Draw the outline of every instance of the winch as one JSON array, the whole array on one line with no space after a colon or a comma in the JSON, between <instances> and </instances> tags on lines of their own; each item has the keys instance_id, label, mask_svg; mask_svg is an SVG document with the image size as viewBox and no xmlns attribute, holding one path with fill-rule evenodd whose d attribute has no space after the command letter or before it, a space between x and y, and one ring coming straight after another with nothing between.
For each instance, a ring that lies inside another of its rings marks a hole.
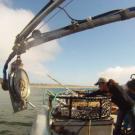
<instances>
[{"instance_id":1,"label":"winch","mask_svg":"<svg viewBox=\"0 0 135 135\"><path fill-rule=\"evenodd\" d=\"M8 76L8 85L10 96L11 99L14 112L17 112L22 110L27 109L27 103L28 103L27 99L30 93L29 79L27 74L25 70L24 71L23 66L20 56L17 56L17 58L11 65L10 70Z\"/></svg>"}]
</instances>

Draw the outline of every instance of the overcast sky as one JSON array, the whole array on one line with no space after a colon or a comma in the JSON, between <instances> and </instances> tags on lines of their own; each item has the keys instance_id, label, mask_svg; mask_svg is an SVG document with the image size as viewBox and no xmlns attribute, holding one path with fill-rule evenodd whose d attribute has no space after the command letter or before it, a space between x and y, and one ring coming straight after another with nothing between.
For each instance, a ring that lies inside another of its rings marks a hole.
<instances>
[{"instance_id":1,"label":"overcast sky","mask_svg":"<svg viewBox=\"0 0 135 135\"><path fill-rule=\"evenodd\" d=\"M22 58L25 70L27 71L31 82L54 83L53 81L46 76L46 73L50 74L54 78L64 84L74 84L89 85L93 85L100 76L108 78L112 78L122 84L129 80L131 74L135 73L135 60L134 62L135 54L134 52L135 48L135 42L134 38L135 32L135 18L130 20L121 22L114 23L89 30L69 36L32 48L22 55ZM3 65L9 54L14 44L15 38L33 17L48 1L46 0L40 0L36 1L30 0L22 0L24 1L16 0L0 0L0 55L1 59L0 66L0 76L2 76L2 71ZM89 16L93 16L115 9L126 8L135 6L135 0L100 0L102 1L96 0L92 1L88 0L83 1L81 0L75 0L65 8L72 17L76 19L83 19ZM60 11L55 17L42 27L41 31L45 32L51 30L65 26L71 23L69 18L65 15L63 11ZM41 24L44 24L47 19L56 12L59 10L57 9ZM63 6L71 0L66 0L67 1L61 5Z\"/></svg>"}]
</instances>

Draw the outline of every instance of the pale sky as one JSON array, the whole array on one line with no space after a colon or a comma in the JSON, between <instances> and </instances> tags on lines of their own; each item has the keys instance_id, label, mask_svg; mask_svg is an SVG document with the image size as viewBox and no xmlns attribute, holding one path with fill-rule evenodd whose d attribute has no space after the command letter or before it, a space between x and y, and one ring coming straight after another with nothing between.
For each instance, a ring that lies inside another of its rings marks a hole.
<instances>
[{"instance_id":1,"label":"pale sky","mask_svg":"<svg viewBox=\"0 0 135 135\"><path fill-rule=\"evenodd\" d=\"M131 19L126 21L114 23L102 26L89 30L85 31L43 44L34 48L32 48L22 55L22 58L25 70L27 71L31 82L51 83L55 83L46 76L46 73L50 74L54 78L64 84L93 85L97 80L100 76L114 79L120 83L126 83L129 79L131 74L135 73L135 60L134 62L135 54L134 52L135 48L135 42L134 38L135 32L135 19ZM0 76L2 76L2 71L3 65L8 56L11 51L15 38L33 17L49 0L0 0L0 19L1 17L0 26L0 54L1 58L0 67ZM133 0L74 0L65 8L72 17L76 19L84 19L90 16L94 16L102 13L116 9L127 8L135 6L135 1ZM65 15L63 11L60 11L55 17L42 27L41 31L43 32L53 30L67 25L71 23L69 18ZM43 23L48 20L48 18L58 11L58 8L45 19ZM67 0L61 5L63 6L71 0Z\"/></svg>"}]
</instances>

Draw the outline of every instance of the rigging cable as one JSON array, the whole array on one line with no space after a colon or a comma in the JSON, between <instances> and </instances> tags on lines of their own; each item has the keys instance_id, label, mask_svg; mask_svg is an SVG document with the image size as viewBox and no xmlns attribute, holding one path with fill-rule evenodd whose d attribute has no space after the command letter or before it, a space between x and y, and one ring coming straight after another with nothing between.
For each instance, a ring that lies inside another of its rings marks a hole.
<instances>
[{"instance_id":1,"label":"rigging cable","mask_svg":"<svg viewBox=\"0 0 135 135\"><path fill-rule=\"evenodd\" d=\"M78 21L76 19L72 18L69 14L64 8L59 6L58 8L59 8L64 11L64 12L68 17L68 18L72 20L71 22Z\"/></svg>"},{"instance_id":2,"label":"rigging cable","mask_svg":"<svg viewBox=\"0 0 135 135\"><path fill-rule=\"evenodd\" d=\"M76 94L77 93L73 90L68 88L57 80L53 78L53 77L48 74L47 75L47 76L58 84L64 88L69 92L74 93L72 94Z\"/></svg>"},{"instance_id":3,"label":"rigging cable","mask_svg":"<svg viewBox=\"0 0 135 135\"><path fill-rule=\"evenodd\" d=\"M49 20L44 21L46 22L42 24L39 28L40 29L51 20L59 13L60 13L61 9L58 10L58 11L49 18L47 19ZM71 0L61 8L65 8L66 7L74 1L75 0Z\"/></svg>"}]
</instances>

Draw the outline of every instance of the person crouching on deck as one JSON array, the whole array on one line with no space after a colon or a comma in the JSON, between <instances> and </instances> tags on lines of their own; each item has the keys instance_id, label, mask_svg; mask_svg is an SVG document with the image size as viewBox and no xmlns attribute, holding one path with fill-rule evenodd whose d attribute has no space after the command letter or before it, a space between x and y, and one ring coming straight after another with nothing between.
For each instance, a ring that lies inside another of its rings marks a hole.
<instances>
[{"instance_id":1,"label":"person crouching on deck","mask_svg":"<svg viewBox=\"0 0 135 135\"><path fill-rule=\"evenodd\" d=\"M99 88L100 89L96 91L89 94L89 96L103 95L104 96L110 96L111 100L114 104L118 106L119 110L118 111L117 119L113 135L120 135L121 133L121 129L122 123L126 115L128 115L130 124L131 126L132 131L132 135L135 135L135 103L134 101L123 88L122 86L121 86L113 80L111 79L108 81L107 82L105 78L99 78L98 82L94 85L98 85Z\"/></svg>"},{"instance_id":2,"label":"person crouching on deck","mask_svg":"<svg viewBox=\"0 0 135 135\"><path fill-rule=\"evenodd\" d=\"M119 109L118 112L117 119L114 132L114 135L120 135L121 130L121 126L124 119L127 114L129 118L129 122L131 126L132 131L132 135L135 135L135 122L134 124L135 120L135 103L134 101L123 88L122 86L121 86L113 80L111 78L107 83L109 93L111 94L111 98L112 102L116 104L117 105Z\"/></svg>"}]
</instances>

